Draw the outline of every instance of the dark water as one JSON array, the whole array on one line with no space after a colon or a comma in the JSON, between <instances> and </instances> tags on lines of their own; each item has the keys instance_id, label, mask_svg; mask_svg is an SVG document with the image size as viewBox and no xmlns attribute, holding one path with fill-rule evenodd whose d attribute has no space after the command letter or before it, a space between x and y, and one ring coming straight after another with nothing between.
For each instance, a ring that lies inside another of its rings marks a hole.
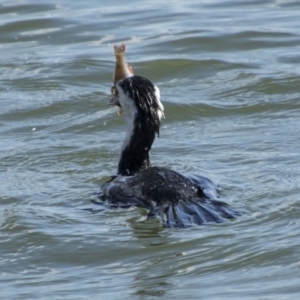
<instances>
[{"instance_id":1,"label":"dark water","mask_svg":"<svg viewBox=\"0 0 300 300\"><path fill-rule=\"evenodd\" d=\"M2 299L84 299L88 298L115 299L296 299L300 296L300 221L300 167L300 22L298 1L177 1L162 2L130 1L130 5L119 1L23 1L0 1L0 246L0 286ZM125 42L127 46L127 58L137 74L147 77L160 87L166 114L160 136L155 142L152 152L152 165L165 166L181 172L201 174L210 178L219 186L221 198L243 213L243 217L224 223L182 230L164 229L158 220L146 221L146 211L141 209L113 210L93 214L82 209L94 207L90 201L101 183L116 172L117 160L125 129L124 120L116 115L116 109L107 105L114 66L113 44Z\"/></svg>"}]
</instances>

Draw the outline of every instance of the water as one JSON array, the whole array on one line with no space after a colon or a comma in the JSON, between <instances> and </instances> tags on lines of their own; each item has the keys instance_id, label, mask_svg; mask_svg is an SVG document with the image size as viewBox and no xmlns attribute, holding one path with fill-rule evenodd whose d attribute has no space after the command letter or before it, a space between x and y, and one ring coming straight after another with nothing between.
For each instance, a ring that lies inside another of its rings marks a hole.
<instances>
[{"instance_id":1,"label":"water","mask_svg":"<svg viewBox=\"0 0 300 300\"><path fill-rule=\"evenodd\" d=\"M122 4L118 1L30 1L1 1L0 5L0 142L0 285L2 299L82 299L94 297L109 299L294 299L300 296L299 198L300 186L299 155L300 137L300 36L299 1L171 1L167 3L139 1ZM180 172L201 174L210 178L219 186L221 198L244 215L233 221L188 229L164 229L158 220L146 221L146 211L137 208L106 211L93 214L83 209L95 207L90 201L101 183L116 172L119 150L124 134L124 120L118 117L116 108L107 105L114 67L113 44L123 42L127 45L127 59L137 74L147 77L159 85L166 113L162 126L160 138L156 140L151 154L153 165L169 167Z\"/></svg>"}]
</instances>

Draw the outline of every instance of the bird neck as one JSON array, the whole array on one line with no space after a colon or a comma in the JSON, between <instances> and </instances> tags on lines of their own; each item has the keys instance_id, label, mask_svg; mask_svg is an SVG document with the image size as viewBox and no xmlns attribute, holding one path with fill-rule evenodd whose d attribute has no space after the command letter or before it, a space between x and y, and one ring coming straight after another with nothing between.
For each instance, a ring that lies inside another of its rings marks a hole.
<instances>
[{"instance_id":1,"label":"bird neck","mask_svg":"<svg viewBox=\"0 0 300 300\"><path fill-rule=\"evenodd\" d=\"M124 141L122 149L118 167L118 174L127 176L132 175L142 169L148 168L150 165L150 158L149 153L152 145L154 141L156 132L151 124L147 124L147 120L140 118L136 112L133 118L127 118L129 124L125 140Z\"/></svg>"}]
</instances>

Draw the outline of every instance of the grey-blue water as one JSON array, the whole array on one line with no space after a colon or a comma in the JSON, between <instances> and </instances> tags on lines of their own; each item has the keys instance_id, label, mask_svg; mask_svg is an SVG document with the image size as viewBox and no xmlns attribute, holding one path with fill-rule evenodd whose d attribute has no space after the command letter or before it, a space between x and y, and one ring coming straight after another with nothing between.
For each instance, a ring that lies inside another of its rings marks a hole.
<instances>
[{"instance_id":1,"label":"grey-blue water","mask_svg":"<svg viewBox=\"0 0 300 300\"><path fill-rule=\"evenodd\" d=\"M0 0L0 295L1 299L277 299L297 299L300 295L300 19L300 2L284 0L271 1L195 1L114 1L28 0L6 1ZM136 208L104 211L94 214L83 209L96 208L90 201L101 184L116 172L119 152L125 133L125 120L117 115L117 109L108 105L114 65L113 44L127 44L127 59L137 74L150 78L160 89L166 116L162 123L160 138L155 140L151 154L152 165L168 167L179 172L200 174L211 178L220 188L220 198L242 213L242 217L232 221L187 229L165 229L159 220L146 220L146 211Z\"/></svg>"}]
</instances>

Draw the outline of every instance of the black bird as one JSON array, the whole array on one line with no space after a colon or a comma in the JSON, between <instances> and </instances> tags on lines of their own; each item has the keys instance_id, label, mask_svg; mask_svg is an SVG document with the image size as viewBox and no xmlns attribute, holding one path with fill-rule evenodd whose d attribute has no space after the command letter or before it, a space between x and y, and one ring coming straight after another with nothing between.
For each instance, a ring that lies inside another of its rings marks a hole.
<instances>
[{"instance_id":1,"label":"black bird","mask_svg":"<svg viewBox=\"0 0 300 300\"><path fill-rule=\"evenodd\" d=\"M186 227L214 222L221 223L223 218L232 219L239 215L237 211L230 209L226 203L217 200L217 191L213 182L203 176L193 175L184 175L172 170L162 167L151 166L149 154L156 135L158 136L159 132L161 119L164 115L164 108L161 102L159 89L148 79L138 76L131 76L117 82L116 87L118 92L113 97L111 103L119 106L127 120L128 130L121 151L118 167L118 174L102 185L98 196L106 204L112 207L124 207L139 206L149 210L148 217L160 216L166 227Z\"/></svg>"}]
</instances>

